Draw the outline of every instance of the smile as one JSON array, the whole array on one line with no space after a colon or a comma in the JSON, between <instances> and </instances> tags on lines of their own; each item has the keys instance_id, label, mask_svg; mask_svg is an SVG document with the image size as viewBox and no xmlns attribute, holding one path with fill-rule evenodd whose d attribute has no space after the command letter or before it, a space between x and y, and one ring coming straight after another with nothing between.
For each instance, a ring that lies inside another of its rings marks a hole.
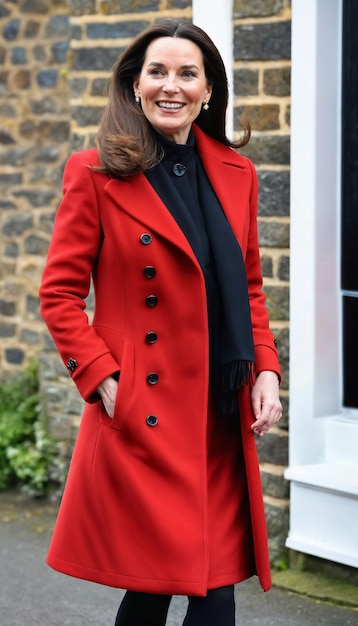
<instances>
[{"instance_id":1,"label":"smile","mask_svg":"<svg viewBox=\"0 0 358 626\"><path fill-rule=\"evenodd\" d=\"M158 102L157 105L161 108L173 110L175 110L183 108L185 105L183 104L171 102Z\"/></svg>"}]
</instances>

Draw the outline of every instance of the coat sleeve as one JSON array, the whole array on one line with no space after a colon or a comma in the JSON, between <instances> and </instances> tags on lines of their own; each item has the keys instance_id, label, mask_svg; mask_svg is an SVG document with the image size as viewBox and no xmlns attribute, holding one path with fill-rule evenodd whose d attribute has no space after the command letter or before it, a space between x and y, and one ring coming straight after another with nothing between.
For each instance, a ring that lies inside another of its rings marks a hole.
<instances>
[{"instance_id":1,"label":"coat sleeve","mask_svg":"<svg viewBox=\"0 0 358 626\"><path fill-rule=\"evenodd\" d=\"M89 293L91 282L91 276L101 244L102 232L92 171L85 163L84 153L76 153L69 158L65 167L63 183L63 198L56 215L52 237L40 288L40 310L64 363L77 386L80 393L85 400L90 402L98 399L95 391L100 382L120 368L114 359L104 341L98 336L88 320L85 301Z\"/></svg>"},{"instance_id":2,"label":"coat sleeve","mask_svg":"<svg viewBox=\"0 0 358 626\"><path fill-rule=\"evenodd\" d=\"M278 358L278 353L274 337L269 327L269 322L267 310L265 304L265 295L262 290L262 277L260 255L259 250L257 216L258 212L258 184L256 171L252 163L248 160L252 173L252 184L250 198L250 225L248 239L248 244L245 262L247 274L249 296L255 352L256 372L257 374L264 370L271 370L277 373L281 381L281 373Z\"/></svg>"}]
</instances>

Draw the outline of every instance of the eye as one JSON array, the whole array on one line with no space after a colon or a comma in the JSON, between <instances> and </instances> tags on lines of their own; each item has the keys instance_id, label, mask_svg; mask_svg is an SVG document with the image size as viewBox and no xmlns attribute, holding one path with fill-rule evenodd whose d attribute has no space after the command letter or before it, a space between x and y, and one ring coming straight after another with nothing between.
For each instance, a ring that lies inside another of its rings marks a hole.
<instances>
[{"instance_id":1,"label":"eye","mask_svg":"<svg viewBox=\"0 0 358 626\"><path fill-rule=\"evenodd\" d=\"M191 78L196 76L196 74L194 72L189 70L185 70L182 75L185 78Z\"/></svg>"},{"instance_id":2,"label":"eye","mask_svg":"<svg viewBox=\"0 0 358 626\"><path fill-rule=\"evenodd\" d=\"M154 68L149 71L150 76L151 75L156 76L161 76L163 75L163 71L158 68Z\"/></svg>"}]
</instances>

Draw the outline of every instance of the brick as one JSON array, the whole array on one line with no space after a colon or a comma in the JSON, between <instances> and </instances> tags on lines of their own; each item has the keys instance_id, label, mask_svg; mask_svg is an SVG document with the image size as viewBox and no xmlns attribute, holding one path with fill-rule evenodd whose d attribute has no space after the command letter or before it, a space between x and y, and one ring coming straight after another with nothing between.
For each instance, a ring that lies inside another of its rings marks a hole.
<instances>
[{"instance_id":1,"label":"brick","mask_svg":"<svg viewBox=\"0 0 358 626\"><path fill-rule=\"evenodd\" d=\"M21 213L16 215L11 215L5 218L3 228L3 234L7 236L19 236L28 230L33 227L34 222L33 219L33 215L30 213Z\"/></svg>"},{"instance_id":2,"label":"brick","mask_svg":"<svg viewBox=\"0 0 358 626\"><path fill-rule=\"evenodd\" d=\"M261 469L261 479L263 491L265 494L275 498L284 500L289 498L289 483L284 479L283 475L269 472Z\"/></svg>"},{"instance_id":3,"label":"brick","mask_svg":"<svg viewBox=\"0 0 358 626\"><path fill-rule=\"evenodd\" d=\"M6 317L11 317L15 315L16 313L16 303L13 301L8 301L1 299L0 300L0 315L2 315Z\"/></svg>"},{"instance_id":4,"label":"brick","mask_svg":"<svg viewBox=\"0 0 358 626\"><path fill-rule=\"evenodd\" d=\"M252 129L261 131L270 130L276 130L280 128L279 115L280 110L278 105L274 104L264 104L262 105L244 105L239 108L235 106L234 113L234 121L235 127L238 127L240 123L240 119L244 119L248 120Z\"/></svg>"},{"instance_id":5,"label":"brick","mask_svg":"<svg viewBox=\"0 0 358 626\"><path fill-rule=\"evenodd\" d=\"M7 51L6 47L2 46L0 46L0 64L3 65L5 63Z\"/></svg>"},{"instance_id":6,"label":"brick","mask_svg":"<svg viewBox=\"0 0 358 626\"><path fill-rule=\"evenodd\" d=\"M40 87L49 88L56 86L58 78L58 71L54 69L45 69L47 70L42 70L38 72L36 78L37 82Z\"/></svg>"},{"instance_id":7,"label":"brick","mask_svg":"<svg viewBox=\"0 0 358 626\"><path fill-rule=\"evenodd\" d=\"M31 85L31 74L29 70L22 69L17 72L14 76L13 80L16 87L20 89L28 89Z\"/></svg>"},{"instance_id":8,"label":"brick","mask_svg":"<svg viewBox=\"0 0 358 626\"><path fill-rule=\"evenodd\" d=\"M84 77L80 77L82 78L72 78L69 83L69 87L70 93L73 98L79 98L83 96L88 84L88 79ZM103 80L101 79L95 79L98 80Z\"/></svg>"},{"instance_id":9,"label":"brick","mask_svg":"<svg viewBox=\"0 0 358 626\"><path fill-rule=\"evenodd\" d=\"M286 108L285 119L285 121L288 127L289 126L291 125L291 107L289 104Z\"/></svg>"},{"instance_id":10,"label":"brick","mask_svg":"<svg viewBox=\"0 0 358 626\"><path fill-rule=\"evenodd\" d=\"M278 434L274 431L270 430L263 438L260 437L256 438L256 442L260 463L267 463L286 467L288 464L288 438L286 434L282 435Z\"/></svg>"},{"instance_id":11,"label":"brick","mask_svg":"<svg viewBox=\"0 0 358 626\"><path fill-rule=\"evenodd\" d=\"M42 238L36 235L31 235L25 239L24 245L24 249L26 254L39 255L45 257L47 253L48 249L48 240Z\"/></svg>"},{"instance_id":12,"label":"brick","mask_svg":"<svg viewBox=\"0 0 358 626\"><path fill-rule=\"evenodd\" d=\"M239 25L235 26L234 31L234 58L237 60L270 60L285 59L289 60L291 55L291 21L281 21L261 24Z\"/></svg>"},{"instance_id":13,"label":"brick","mask_svg":"<svg viewBox=\"0 0 358 626\"><path fill-rule=\"evenodd\" d=\"M255 165L265 164L284 165L289 165L290 161L290 135L285 135L275 136L262 134L258 136L252 136L248 145L241 149L240 152L250 158Z\"/></svg>"},{"instance_id":14,"label":"brick","mask_svg":"<svg viewBox=\"0 0 358 626\"><path fill-rule=\"evenodd\" d=\"M20 5L20 9L22 13L38 14L43 15L47 14L50 8L50 3L46 0L21 0Z\"/></svg>"},{"instance_id":15,"label":"brick","mask_svg":"<svg viewBox=\"0 0 358 626\"><path fill-rule=\"evenodd\" d=\"M3 145L9 145L14 144L16 143L14 139L10 133L4 130L0 129L0 144Z\"/></svg>"},{"instance_id":16,"label":"brick","mask_svg":"<svg viewBox=\"0 0 358 626\"><path fill-rule=\"evenodd\" d=\"M34 38L38 35L41 25L40 21L30 20L26 23L24 31L24 36L27 38Z\"/></svg>"},{"instance_id":17,"label":"brick","mask_svg":"<svg viewBox=\"0 0 358 626\"><path fill-rule=\"evenodd\" d=\"M18 146L20 147L16 147L0 151L0 164L17 166L21 166L25 164L28 155L31 149L30 147Z\"/></svg>"},{"instance_id":18,"label":"brick","mask_svg":"<svg viewBox=\"0 0 358 626\"><path fill-rule=\"evenodd\" d=\"M16 324L12 323L0 322L0 337L3 338L10 338L15 336L16 332Z\"/></svg>"},{"instance_id":19,"label":"brick","mask_svg":"<svg viewBox=\"0 0 358 626\"><path fill-rule=\"evenodd\" d=\"M265 277L269 278L273 277L273 264L272 259L270 256L266 255L262 255L261 258L261 266L262 274L265 279Z\"/></svg>"},{"instance_id":20,"label":"brick","mask_svg":"<svg viewBox=\"0 0 358 626\"><path fill-rule=\"evenodd\" d=\"M21 189L13 192L13 196L21 198L25 198L31 206L36 208L49 205L53 199L55 195L54 191L50 190L36 189Z\"/></svg>"},{"instance_id":21,"label":"brick","mask_svg":"<svg viewBox=\"0 0 358 626\"><path fill-rule=\"evenodd\" d=\"M6 362L12 365L20 365L24 362L25 355L23 350L19 348L7 348L5 351L5 356Z\"/></svg>"},{"instance_id":22,"label":"brick","mask_svg":"<svg viewBox=\"0 0 358 626\"><path fill-rule=\"evenodd\" d=\"M269 69L265 70L263 75L264 87L264 93L268 95L283 97L290 95L291 73L291 68L287 67L283 67L281 68L277 68Z\"/></svg>"},{"instance_id":23,"label":"brick","mask_svg":"<svg viewBox=\"0 0 358 626\"><path fill-rule=\"evenodd\" d=\"M276 171L258 170L259 192L259 215L263 217L278 216L284 217L289 215L290 209L290 171Z\"/></svg>"},{"instance_id":24,"label":"brick","mask_svg":"<svg viewBox=\"0 0 358 626\"><path fill-rule=\"evenodd\" d=\"M266 295L266 304L270 320L283 321L289 321L289 286L272 286L264 285L264 291Z\"/></svg>"},{"instance_id":25,"label":"brick","mask_svg":"<svg viewBox=\"0 0 358 626\"><path fill-rule=\"evenodd\" d=\"M23 177L22 173L0 173L0 185L18 185L22 183Z\"/></svg>"},{"instance_id":26,"label":"brick","mask_svg":"<svg viewBox=\"0 0 358 626\"><path fill-rule=\"evenodd\" d=\"M56 162L59 158L60 154L60 150L58 146L40 146L34 153L34 161L38 162L38 161L47 163L50 162Z\"/></svg>"},{"instance_id":27,"label":"brick","mask_svg":"<svg viewBox=\"0 0 358 626\"><path fill-rule=\"evenodd\" d=\"M48 113L52 114L58 112L58 105L56 100L50 96L46 96L38 100L30 100L30 105L32 112L36 115L42 115Z\"/></svg>"},{"instance_id":28,"label":"brick","mask_svg":"<svg viewBox=\"0 0 358 626\"><path fill-rule=\"evenodd\" d=\"M3 38L7 41L12 41L16 39L19 33L20 25L20 20L17 18L11 20L4 25L3 30Z\"/></svg>"},{"instance_id":29,"label":"brick","mask_svg":"<svg viewBox=\"0 0 358 626\"><path fill-rule=\"evenodd\" d=\"M93 80L91 88L91 95L98 96L102 96L106 95L108 89L109 81L108 79L102 78L98 78Z\"/></svg>"},{"instance_id":30,"label":"brick","mask_svg":"<svg viewBox=\"0 0 358 626\"><path fill-rule=\"evenodd\" d=\"M61 143L69 139L70 129L70 125L69 121L53 121L55 122L48 121L40 122L39 129L40 136L45 139L55 142Z\"/></svg>"},{"instance_id":31,"label":"brick","mask_svg":"<svg viewBox=\"0 0 358 626\"><path fill-rule=\"evenodd\" d=\"M45 37L48 38L61 37L68 38L70 30L69 17L68 15L53 15L49 20L46 26L45 33Z\"/></svg>"},{"instance_id":32,"label":"brick","mask_svg":"<svg viewBox=\"0 0 358 626\"><path fill-rule=\"evenodd\" d=\"M70 11L72 15L87 15L96 13L96 0L69 0L69 5Z\"/></svg>"},{"instance_id":33,"label":"brick","mask_svg":"<svg viewBox=\"0 0 358 626\"><path fill-rule=\"evenodd\" d=\"M290 227L288 223L283 223L276 220L272 221L267 221L259 220L259 240L260 246L272 247L279 248L288 248L290 239Z\"/></svg>"},{"instance_id":34,"label":"brick","mask_svg":"<svg viewBox=\"0 0 358 626\"><path fill-rule=\"evenodd\" d=\"M278 277L282 280L289 281L290 277L290 257L286 255L282 255L279 260Z\"/></svg>"},{"instance_id":35,"label":"brick","mask_svg":"<svg viewBox=\"0 0 358 626\"><path fill-rule=\"evenodd\" d=\"M66 42L59 42L55 44L51 47L52 57L52 58L55 63L64 64L66 60L67 54L69 48L69 44L65 41Z\"/></svg>"},{"instance_id":36,"label":"brick","mask_svg":"<svg viewBox=\"0 0 358 626\"><path fill-rule=\"evenodd\" d=\"M15 118L17 115L17 113L14 107L13 107L7 103L0 103L0 117L7 118Z\"/></svg>"},{"instance_id":37,"label":"brick","mask_svg":"<svg viewBox=\"0 0 358 626\"><path fill-rule=\"evenodd\" d=\"M241 96L241 97L258 94L258 78L259 74L258 70L241 69L234 72L234 91L235 95Z\"/></svg>"},{"instance_id":38,"label":"brick","mask_svg":"<svg viewBox=\"0 0 358 626\"><path fill-rule=\"evenodd\" d=\"M289 523L289 513L288 504L284 506L275 506L270 503L265 502L265 511L269 540L268 538L270 557L272 561L283 559L286 557L285 541L288 535Z\"/></svg>"},{"instance_id":39,"label":"brick","mask_svg":"<svg viewBox=\"0 0 358 626\"><path fill-rule=\"evenodd\" d=\"M19 256L19 248L17 243L13 242L10 242L5 245L4 255L5 257L16 258ZM1 205L0 208L2 208Z\"/></svg>"},{"instance_id":40,"label":"brick","mask_svg":"<svg viewBox=\"0 0 358 626\"><path fill-rule=\"evenodd\" d=\"M120 54L124 51L124 47L116 47L114 46L109 48L97 47L95 49L83 48L76 49L72 51L72 70L77 71L85 71L89 70L94 71L110 71L117 60Z\"/></svg>"},{"instance_id":41,"label":"brick","mask_svg":"<svg viewBox=\"0 0 358 626\"><path fill-rule=\"evenodd\" d=\"M30 316L39 320L41 319L39 311L39 304L40 304L38 296L28 295L26 297L26 311Z\"/></svg>"},{"instance_id":42,"label":"brick","mask_svg":"<svg viewBox=\"0 0 358 626\"><path fill-rule=\"evenodd\" d=\"M34 47L32 52L34 60L39 62L44 63L47 61L47 47L46 47L42 45L38 45Z\"/></svg>"},{"instance_id":43,"label":"brick","mask_svg":"<svg viewBox=\"0 0 358 626\"><path fill-rule=\"evenodd\" d=\"M117 0L102 0L100 3L100 9L102 13L107 14L129 13L134 13L152 11L159 11L161 2L158 0L121 0L120 4Z\"/></svg>"},{"instance_id":44,"label":"brick","mask_svg":"<svg viewBox=\"0 0 358 626\"><path fill-rule=\"evenodd\" d=\"M31 329L23 328L20 335L20 340L25 343L32 345L36 345L39 343L40 339L40 334L37 332Z\"/></svg>"},{"instance_id":45,"label":"brick","mask_svg":"<svg viewBox=\"0 0 358 626\"><path fill-rule=\"evenodd\" d=\"M87 35L89 39L101 39L124 38L132 38L145 29L150 23L146 21L124 21L126 22L108 23L96 23L88 24L86 29Z\"/></svg>"},{"instance_id":46,"label":"brick","mask_svg":"<svg viewBox=\"0 0 358 626\"><path fill-rule=\"evenodd\" d=\"M259 17L265 17L277 15L279 14L283 7L283 0L234 0L233 13L234 18Z\"/></svg>"},{"instance_id":47,"label":"brick","mask_svg":"<svg viewBox=\"0 0 358 626\"><path fill-rule=\"evenodd\" d=\"M2 2L0 5L0 19L10 16L11 13L9 9L7 9L5 5Z\"/></svg>"},{"instance_id":48,"label":"brick","mask_svg":"<svg viewBox=\"0 0 358 626\"><path fill-rule=\"evenodd\" d=\"M11 62L15 65L24 64L27 62L26 51L24 47L20 46L16 46L12 49L11 54Z\"/></svg>"},{"instance_id":49,"label":"brick","mask_svg":"<svg viewBox=\"0 0 358 626\"><path fill-rule=\"evenodd\" d=\"M93 106L73 106L72 109L72 117L75 122L81 127L93 125L98 125L102 115L103 111L103 107Z\"/></svg>"}]
</instances>

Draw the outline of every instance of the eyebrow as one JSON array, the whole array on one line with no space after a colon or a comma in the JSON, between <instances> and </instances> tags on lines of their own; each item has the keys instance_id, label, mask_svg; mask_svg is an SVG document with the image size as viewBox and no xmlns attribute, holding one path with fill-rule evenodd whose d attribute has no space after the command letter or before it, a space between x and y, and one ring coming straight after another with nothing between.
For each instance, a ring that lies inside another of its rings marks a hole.
<instances>
[{"instance_id":1,"label":"eyebrow","mask_svg":"<svg viewBox=\"0 0 358 626\"><path fill-rule=\"evenodd\" d=\"M162 68L166 67L165 66L165 64L160 62L156 62L154 61L148 64L148 67L154 66ZM199 67L194 64L187 64L189 65L184 65L179 68L180 69L191 69L196 68L194 69L199 70Z\"/></svg>"}]
</instances>

